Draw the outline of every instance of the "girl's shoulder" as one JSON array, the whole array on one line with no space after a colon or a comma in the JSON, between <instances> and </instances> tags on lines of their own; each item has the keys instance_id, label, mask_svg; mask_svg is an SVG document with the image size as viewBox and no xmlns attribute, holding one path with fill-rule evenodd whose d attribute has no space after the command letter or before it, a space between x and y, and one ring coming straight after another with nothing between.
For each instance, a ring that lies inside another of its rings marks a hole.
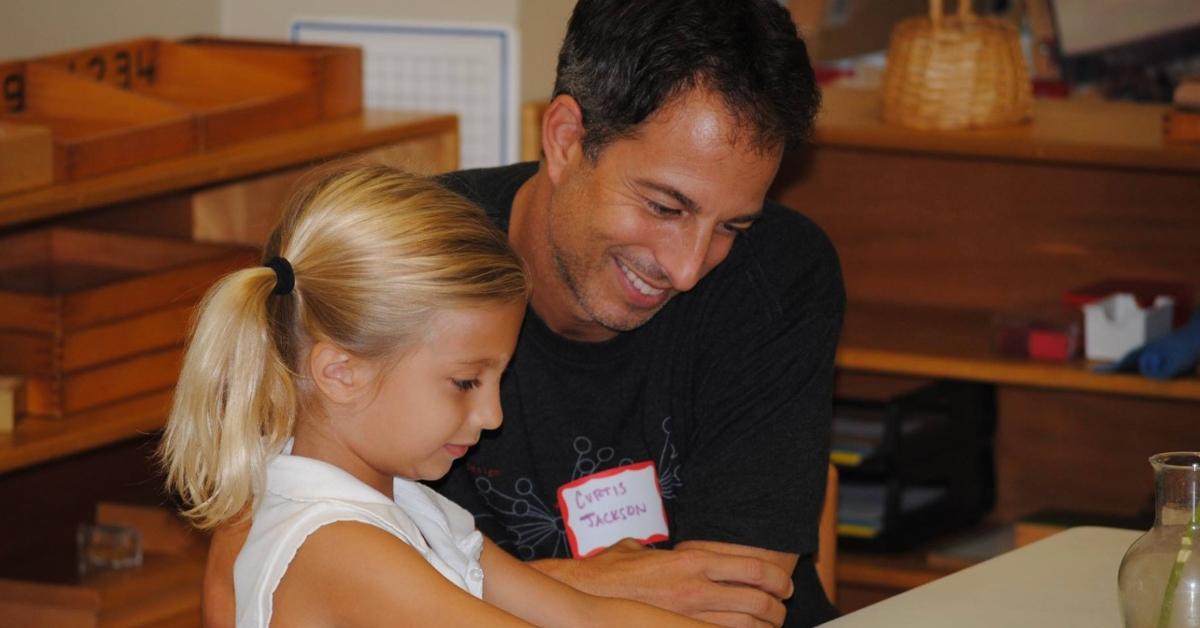
<instances>
[{"instance_id":1,"label":"girl's shoulder","mask_svg":"<svg viewBox=\"0 0 1200 628\"><path fill-rule=\"evenodd\" d=\"M381 527L357 520L344 520L323 525L309 535L298 549L272 595L272 623L279 625L361 625L366 622L353 619L406 616L422 613L423 606L439 597L433 593L447 587L461 592L430 564L413 546ZM416 588L432 589L428 596L412 596L409 592Z\"/></svg>"},{"instance_id":2,"label":"girl's shoulder","mask_svg":"<svg viewBox=\"0 0 1200 628\"><path fill-rule=\"evenodd\" d=\"M354 626L396 622L407 625L502 625L514 619L452 582L411 546L378 527L358 521L342 521L324 526L309 536L294 558L292 566L273 594L277 625L331 625Z\"/></svg>"}]
</instances>

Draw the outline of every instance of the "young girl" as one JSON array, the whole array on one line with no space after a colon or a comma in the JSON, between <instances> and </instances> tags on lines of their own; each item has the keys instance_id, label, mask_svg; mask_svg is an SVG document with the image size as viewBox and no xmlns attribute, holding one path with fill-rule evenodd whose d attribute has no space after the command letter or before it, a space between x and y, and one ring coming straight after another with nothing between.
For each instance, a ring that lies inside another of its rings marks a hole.
<instances>
[{"instance_id":1,"label":"young girl","mask_svg":"<svg viewBox=\"0 0 1200 628\"><path fill-rule=\"evenodd\" d=\"M251 532L235 564L237 626L488 625L692 624L689 620L634 602L589 596L563 585L510 557L475 530L472 515L416 481L440 478L485 430L500 426L499 380L514 349L530 288L521 263L480 209L434 183L377 165L325 174L296 196L266 245L266 265L234 272L215 285L202 303L176 391L161 450L170 486L186 500L185 514L203 529L234 520L253 507Z\"/></svg>"}]
</instances>

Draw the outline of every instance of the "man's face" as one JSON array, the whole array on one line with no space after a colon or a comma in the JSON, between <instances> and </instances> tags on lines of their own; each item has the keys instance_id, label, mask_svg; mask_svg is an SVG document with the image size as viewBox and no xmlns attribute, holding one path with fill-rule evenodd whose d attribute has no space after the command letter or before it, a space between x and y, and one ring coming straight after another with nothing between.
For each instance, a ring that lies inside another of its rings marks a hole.
<instances>
[{"instance_id":1,"label":"man's face","mask_svg":"<svg viewBox=\"0 0 1200 628\"><path fill-rule=\"evenodd\" d=\"M749 145L745 132L717 98L696 90L661 108L630 138L616 140L604 147L594 164L576 150L563 171L551 202L547 241L562 294L544 295L571 323L567 335L583 340L602 340L644 324L677 293L686 292L726 257L739 231L747 229L761 211L763 201L780 163L782 148L760 151Z\"/></svg>"}]
</instances>

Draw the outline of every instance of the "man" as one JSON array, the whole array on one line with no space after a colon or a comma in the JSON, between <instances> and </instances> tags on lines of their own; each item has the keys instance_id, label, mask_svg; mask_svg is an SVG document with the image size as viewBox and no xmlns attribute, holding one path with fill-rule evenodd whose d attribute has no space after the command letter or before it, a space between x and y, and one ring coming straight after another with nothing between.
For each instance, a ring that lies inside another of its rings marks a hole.
<instances>
[{"instance_id":1,"label":"man","mask_svg":"<svg viewBox=\"0 0 1200 628\"><path fill-rule=\"evenodd\" d=\"M812 625L833 617L812 565L828 457L833 358L845 299L836 255L823 233L801 215L764 200L785 148L808 137L819 101L811 65L787 13L775 0L581 0L575 8L559 59L555 96L544 114L540 163L447 174L445 182L489 211L527 264L536 286L514 358L501 388L505 425L484 437L436 488L474 513L478 527L500 546L561 581L595 594L633 598L719 624L780 625ZM224 593L240 536L225 532L216 538L206 586L206 610L231 604ZM630 540L589 548L601 534L621 534L636 522L654 529L640 537L653 547ZM627 490L655 496L650 502L604 510L595 504Z\"/></svg>"}]
</instances>

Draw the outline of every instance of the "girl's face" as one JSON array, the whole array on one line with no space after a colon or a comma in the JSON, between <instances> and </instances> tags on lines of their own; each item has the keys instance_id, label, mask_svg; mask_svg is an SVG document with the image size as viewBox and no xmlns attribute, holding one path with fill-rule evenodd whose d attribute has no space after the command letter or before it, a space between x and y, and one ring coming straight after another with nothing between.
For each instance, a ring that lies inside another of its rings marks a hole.
<instances>
[{"instance_id":1,"label":"girl's face","mask_svg":"<svg viewBox=\"0 0 1200 628\"><path fill-rule=\"evenodd\" d=\"M391 496L391 476L398 476L416 480L433 480L446 475L453 461L479 440L482 430L499 428L502 418L499 390L501 376L513 353L526 304L499 302L477 306L443 310L434 315L426 338L388 370L380 374L378 394L372 396L362 409L342 421L343 439L364 465L359 469L346 469Z\"/></svg>"}]
</instances>

